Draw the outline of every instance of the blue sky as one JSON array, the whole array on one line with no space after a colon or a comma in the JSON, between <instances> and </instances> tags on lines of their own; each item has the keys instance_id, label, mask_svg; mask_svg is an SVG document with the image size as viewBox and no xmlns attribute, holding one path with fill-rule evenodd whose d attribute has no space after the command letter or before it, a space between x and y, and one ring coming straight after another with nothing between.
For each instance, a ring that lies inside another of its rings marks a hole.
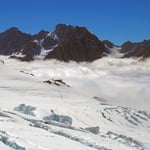
<instances>
[{"instance_id":1,"label":"blue sky","mask_svg":"<svg viewBox=\"0 0 150 150\"><path fill-rule=\"evenodd\" d=\"M0 33L7 29L13 26L17 27L24 32L33 34L39 32L42 28L49 31L54 29L56 24L62 23L67 24L84 26L88 28L92 32L97 35L100 40L108 39L114 43L119 45L128 40L133 41L141 41L145 39L150 39L150 0L0 0Z\"/></svg>"}]
</instances>

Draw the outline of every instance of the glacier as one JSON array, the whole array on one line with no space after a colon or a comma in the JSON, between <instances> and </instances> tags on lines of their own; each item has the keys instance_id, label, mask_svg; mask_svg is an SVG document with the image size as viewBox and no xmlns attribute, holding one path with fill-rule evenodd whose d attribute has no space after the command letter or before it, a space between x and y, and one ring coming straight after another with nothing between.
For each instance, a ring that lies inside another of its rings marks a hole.
<instances>
[{"instance_id":1,"label":"glacier","mask_svg":"<svg viewBox=\"0 0 150 150\"><path fill-rule=\"evenodd\" d=\"M10 59L6 56L0 56L1 61L0 66L1 73L0 78L0 149L5 150L19 149L20 150L94 150L150 150L150 98L150 60L143 61L143 62L130 58L123 59L110 56L97 60L91 63L82 62L82 63L71 62L67 63L54 60L43 61L41 60L37 60L30 62L20 62L14 59ZM43 81L61 81L66 84L47 84Z\"/></svg>"}]
</instances>

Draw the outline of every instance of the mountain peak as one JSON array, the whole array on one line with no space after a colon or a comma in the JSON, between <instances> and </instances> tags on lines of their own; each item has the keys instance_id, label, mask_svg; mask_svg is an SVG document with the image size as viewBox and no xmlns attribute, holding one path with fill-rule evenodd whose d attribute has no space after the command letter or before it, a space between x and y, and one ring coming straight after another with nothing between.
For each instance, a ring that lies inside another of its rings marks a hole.
<instances>
[{"instance_id":1,"label":"mountain peak","mask_svg":"<svg viewBox=\"0 0 150 150\"><path fill-rule=\"evenodd\" d=\"M101 58L103 54L103 52L106 52L106 48L102 42L94 35L89 32L85 27L66 25L62 24L58 24L53 32L50 33L50 37L54 38L53 39L58 41L58 43L57 47L54 48L52 52L51 50L46 57L46 59L53 59L51 58L57 59L63 61L68 61L73 60L78 62L83 61L92 61L96 59Z\"/></svg>"},{"instance_id":2,"label":"mountain peak","mask_svg":"<svg viewBox=\"0 0 150 150\"><path fill-rule=\"evenodd\" d=\"M9 29L2 34L0 36L0 52L1 54L10 55L16 53L20 53L27 56L25 58L26 61L26 58L31 58L37 55L40 55L42 49L47 50L51 50L52 51L48 51L44 57L46 58L44 59L57 59L63 61L68 61L73 60L78 62L83 61L92 61L96 59L103 57L103 53L107 52L106 49L105 45L93 34L89 32L87 28L78 26L67 25L63 24L59 24L55 26L55 30L49 33L45 30L41 30L38 34L33 35L29 35L22 32L17 28L13 27Z\"/></svg>"},{"instance_id":3,"label":"mountain peak","mask_svg":"<svg viewBox=\"0 0 150 150\"><path fill-rule=\"evenodd\" d=\"M64 30L69 28L73 28L73 26L71 25L59 24L57 24L55 28L55 30Z\"/></svg>"},{"instance_id":4,"label":"mountain peak","mask_svg":"<svg viewBox=\"0 0 150 150\"><path fill-rule=\"evenodd\" d=\"M5 31L6 32L11 32L9 31L14 32L19 32L17 31L22 32L16 27L12 27Z\"/></svg>"}]
</instances>

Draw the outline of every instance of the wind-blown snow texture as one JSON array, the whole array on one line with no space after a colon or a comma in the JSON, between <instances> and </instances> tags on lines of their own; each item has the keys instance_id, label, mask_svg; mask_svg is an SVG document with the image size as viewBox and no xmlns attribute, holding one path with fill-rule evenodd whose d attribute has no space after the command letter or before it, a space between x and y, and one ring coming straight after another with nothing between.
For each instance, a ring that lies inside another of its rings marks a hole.
<instances>
[{"instance_id":1,"label":"wind-blown snow texture","mask_svg":"<svg viewBox=\"0 0 150 150\"><path fill-rule=\"evenodd\" d=\"M22 150L95 150L93 149L102 150L150 150L150 110L149 112L150 102L149 98L150 96L150 60L143 62L133 59L126 59L114 58L110 56L103 58L92 63L77 63L73 62L67 63L59 62L54 60L48 61L34 61L29 63L25 62L20 62L1 56L0 59L4 60L4 64L0 62L0 68L1 72L0 79L0 149L5 150L17 149ZM57 79L59 84L54 84ZM62 82L66 84L61 84Z\"/></svg>"}]
</instances>

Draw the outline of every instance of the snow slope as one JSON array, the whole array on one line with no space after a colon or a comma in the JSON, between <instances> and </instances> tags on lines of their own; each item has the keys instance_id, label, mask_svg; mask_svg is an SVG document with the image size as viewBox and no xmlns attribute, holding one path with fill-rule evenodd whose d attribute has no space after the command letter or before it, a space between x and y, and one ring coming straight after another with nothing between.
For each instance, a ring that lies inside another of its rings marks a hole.
<instances>
[{"instance_id":1,"label":"snow slope","mask_svg":"<svg viewBox=\"0 0 150 150\"><path fill-rule=\"evenodd\" d=\"M59 62L54 60L48 61L39 61L39 60L28 63L24 62L20 62L1 56L0 59L4 60L4 64L0 64L1 75L0 76L0 149L41 150L93 150L91 149L106 150L110 149L117 150L150 150L150 110L149 112L150 102L149 98L150 96L149 88L150 90L150 65L149 60L142 62L131 59L123 59L108 57L98 60L90 64L86 63L82 63L78 64L74 62L67 63Z\"/></svg>"}]
</instances>

